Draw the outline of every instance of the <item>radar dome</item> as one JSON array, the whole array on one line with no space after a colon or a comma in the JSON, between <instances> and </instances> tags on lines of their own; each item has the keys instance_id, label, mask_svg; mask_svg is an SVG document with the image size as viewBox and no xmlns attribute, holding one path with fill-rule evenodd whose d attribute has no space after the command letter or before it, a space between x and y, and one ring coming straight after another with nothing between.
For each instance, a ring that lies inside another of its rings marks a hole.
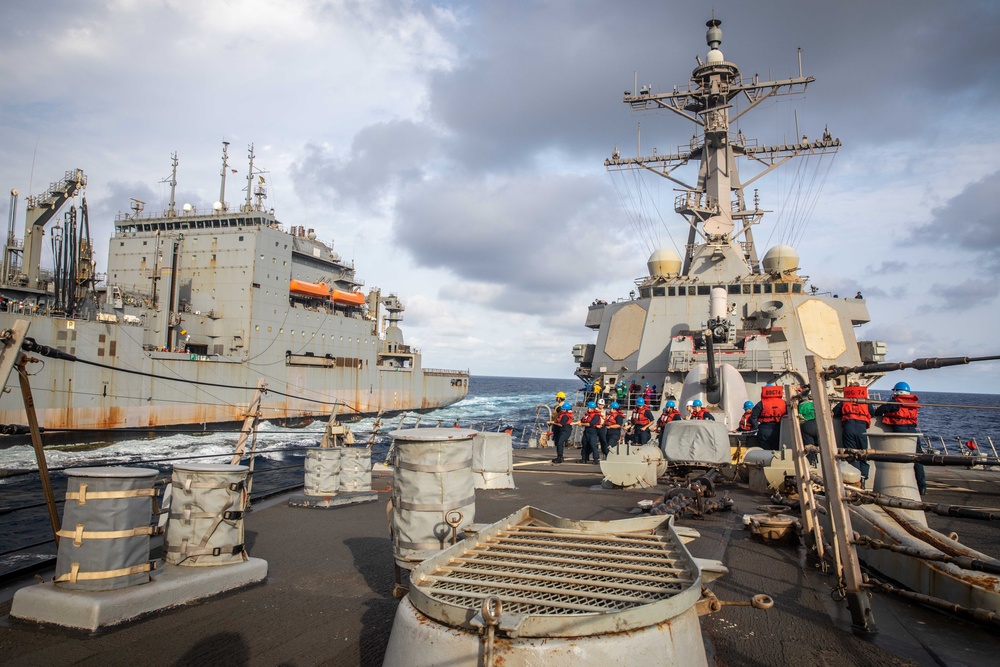
<instances>
[{"instance_id":1,"label":"radar dome","mask_svg":"<svg viewBox=\"0 0 1000 667\"><path fill-rule=\"evenodd\" d=\"M720 63L724 61L724 57L721 51L715 49L708 51L707 58L707 63Z\"/></svg>"},{"instance_id":2,"label":"radar dome","mask_svg":"<svg viewBox=\"0 0 1000 667\"><path fill-rule=\"evenodd\" d=\"M680 271L682 265L680 256L673 250L668 248L662 248L653 252L648 259L647 264L650 276L659 277L664 277L677 275Z\"/></svg>"},{"instance_id":3,"label":"radar dome","mask_svg":"<svg viewBox=\"0 0 1000 667\"><path fill-rule=\"evenodd\" d=\"M799 264L799 256L793 248L787 245L778 245L769 249L765 254L762 260L763 271L770 273L778 273L787 271L797 269Z\"/></svg>"},{"instance_id":4,"label":"radar dome","mask_svg":"<svg viewBox=\"0 0 1000 667\"><path fill-rule=\"evenodd\" d=\"M217 201L213 203L213 210L217 212L219 212L223 210L223 205L221 202Z\"/></svg>"},{"instance_id":5,"label":"radar dome","mask_svg":"<svg viewBox=\"0 0 1000 667\"><path fill-rule=\"evenodd\" d=\"M193 206L189 203L185 203L182 208L184 212L189 213L193 210Z\"/></svg>"}]
</instances>

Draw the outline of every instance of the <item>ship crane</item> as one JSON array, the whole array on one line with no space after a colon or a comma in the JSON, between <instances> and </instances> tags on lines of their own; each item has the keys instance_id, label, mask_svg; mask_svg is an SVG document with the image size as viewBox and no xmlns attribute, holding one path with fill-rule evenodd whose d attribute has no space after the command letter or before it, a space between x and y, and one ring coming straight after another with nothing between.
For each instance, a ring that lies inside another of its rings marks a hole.
<instances>
[{"instance_id":1,"label":"ship crane","mask_svg":"<svg viewBox=\"0 0 1000 667\"><path fill-rule=\"evenodd\" d=\"M45 226L54 218L60 208L81 190L86 187L87 179L81 168L66 172L62 180L52 183L47 191L40 195L27 197L25 233L22 253L21 271L13 279L13 284L33 290L45 291L46 286L40 282L40 266ZM7 252L12 251L8 244Z\"/></svg>"}]
</instances>

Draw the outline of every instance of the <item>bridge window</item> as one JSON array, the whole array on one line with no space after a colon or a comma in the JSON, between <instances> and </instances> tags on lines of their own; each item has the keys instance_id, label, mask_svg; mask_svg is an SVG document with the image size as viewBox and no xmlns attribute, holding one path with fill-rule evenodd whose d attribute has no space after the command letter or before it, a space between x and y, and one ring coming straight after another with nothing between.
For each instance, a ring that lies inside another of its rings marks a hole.
<instances>
[{"instance_id":1,"label":"bridge window","mask_svg":"<svg viewBox=\"0 0 1000 667\"><path fill-rule=\"evenodd\" d=\"M728 285L728 294L741 294L741 285L737 284Z\"/></svg>"},{"instance_id":2,"label":"bridge window","mask_svg":"<svg viewBox=\"0 0 1000 667\"><path fill-rule=\"evenodd\" d=\"M763 285L763 290L765 294L770 294L772 291L772 285L768 283Z\"/></svg>"},{"instance_id":3,"label":"bridge window","mask_svg":"<svg viewBox=\"0 0 1000 667\"><path fill-rule=\"evenodd\" d=\"M653 296L658 296L660 297L665 296L665 288L663 287L657 287L653 289Z\"/></svg>"},{"instance_id":4,"label":"bridge window","mask_svg":"<svg viewBox=\"0 0 1000 667\"><path fill-rule=\"evenodd\" d=\"M792 285L792 292L795 293L801 293L802 291L802 285L797 283Z\"/></svg>"},{"instance_id":5,"label":"bridge window","mask_svg":"<svg viewBox=\"0 0 1000 667\"><path fill-rule=\"evenodd\" d=\"M667 288L667 292L668 296L676 296L677 292L677 288L673 286L671 286Z\"/></svg>"},{"instance_id":6,"label":"bridge window","mask_svg":"<svg viewBox=\"0 0 1000 667\"><path fill-rule=\"evenodd\" d=\"M697 294L705 296L710 295L711 286L706 285L698 285L697 288Z\"/></svg>"},{"instance_id":7,"label":"bridge window","mask_svg":"<svg viewBox=\"0 0 1000 667\"><path fill-rule=\"evenodd\" d=\"M775 285L775 293L789 293L789 283L779 283Z\"/></svg>"}]
</instances>

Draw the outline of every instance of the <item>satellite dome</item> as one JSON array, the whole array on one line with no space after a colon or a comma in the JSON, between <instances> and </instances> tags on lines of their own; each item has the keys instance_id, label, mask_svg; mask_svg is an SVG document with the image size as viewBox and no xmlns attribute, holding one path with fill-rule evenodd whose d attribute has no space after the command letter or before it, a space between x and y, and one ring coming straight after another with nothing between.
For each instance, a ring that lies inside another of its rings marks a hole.
<instances>
[{"instance_id":1,"label":"satellite dome","mask_svg":"<svg viewBox=\"0 0 1000 667\"><path fill-rule=\"evenodd\" d=\"M724 61L724 57L721 51L713 49L708 52L707 57L707 63L719 63Z\"/></svg>"},{"instance_id":2,"label":"satellite dome","mask_svg":"<svg viewBox=\"0 0 1000 667\"><path fill-rule=\"evenodd\" d=\"M654 251L648 259L647 264L650 276L661 277L675 276L680 272L682 263L680 257L674 250L667 248L662 248Z\"/></svg>"},{"instance_id":3,"label":"satellite dome","mask_svg":"<svg viewBox=\"0 0 1000 667\"><path fill-rule=\"evenodd\" d=\"M182 208L184 212L189 213L193 210L193 206L189 203L185 203Z\"/></svg>"},{"instance_id":4,"label":"satellite dome","mask_svg":"<svg viewBox=\"0 0 1000 667\"><path fill-rule=\"evenodd\" d=\"M799 264L799 256L793 248L787 245L778 245L769 249L765 254L762 260L763 270L768 273L778 273L787 271L797 269Z\"/></svg>"},{"instance_id":5,"label":"satellite dome","mask_svg":"<svg viewBox=\"0 0 1000 667\"><path fill-rule=\"evenodd\" d=\"M223 205L220 201L216 201L213 205L213 210L217 212L221 212L223 209Z\"/></svg>"}]
</instances>

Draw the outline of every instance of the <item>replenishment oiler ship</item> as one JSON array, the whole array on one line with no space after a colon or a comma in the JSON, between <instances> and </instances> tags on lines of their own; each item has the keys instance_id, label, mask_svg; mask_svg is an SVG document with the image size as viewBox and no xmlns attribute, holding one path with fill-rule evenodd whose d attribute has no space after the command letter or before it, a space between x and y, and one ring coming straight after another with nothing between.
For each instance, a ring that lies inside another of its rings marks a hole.
<instances>
[{"instance_id":1,"label":"replenishment oiler ship","mask_svg":"<svg viewBox=\"0 0 1000 667\"><path fill-rule=\"evenodd\" d=\"M117 430L169 430L184 426L211 430L242 421L259 384L267 385L259 407L262 419L293 425L329 414L335 403L342 414L373 414L438 408L457 402L468 394L468 371L425 369L420 351L405 344L399 325L404 307L398 296L374 288L364 292L353 265L302 225L285 228L266 205L267 185L250 149L245 201L234 209L225 200L228 144L223 145L220 197L209 211L175 203L178 158L174 154L168 209L150 216L141 201L133 199L129 213L118 215L108 249L106 277L97 275L85 197L58 216L59 210L83 193L88 180L81 169L70 171L41 195L27 197L24 240L14 236L18 192L12 189L9 225L0 275L0 330L11 328L18 319L29 323L28 339L57 352L27 367L38 420L47 434L71 431L74 438ZM27 422L20 393L8 391L0 400L0 427L8 434L20 434ZM50 272L39 268L48 225L54 266Z\"/></svg>"}]
</instances>

